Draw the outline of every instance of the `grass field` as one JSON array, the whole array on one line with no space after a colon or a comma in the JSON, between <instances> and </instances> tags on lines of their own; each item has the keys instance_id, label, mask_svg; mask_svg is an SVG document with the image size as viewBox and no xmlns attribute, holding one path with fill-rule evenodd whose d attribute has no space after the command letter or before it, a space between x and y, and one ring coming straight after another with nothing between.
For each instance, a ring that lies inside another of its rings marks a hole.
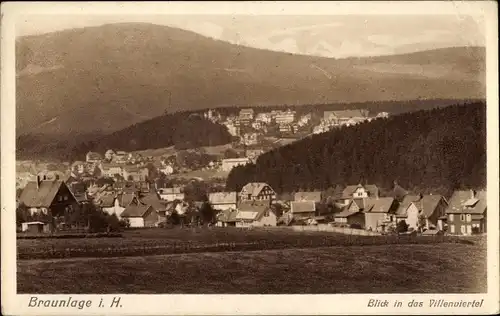
<instances>
[{"instance_id":1,"label":"grass field","mask_svg":"<svg viewBox=\"0 0 500 316\"><path fill-rule=\"evenodd\" d=\"M254 229L220 228L197 228L151 229L129 230L122 233L123 237L113 238L86 238L64 239L47 238L33 239L17 239L18 259L47 259L87 257L141 256L146 255L159 255L196 252L210 252L277 249L294 248L313 248L335 246L370 245L381 244L435 243L443 240L424 236L413 238L401 236L353 236L329 232L305 231L297 231L286 229ZM459 242L456 238L452 239L446 238L450 242Z\"/></svg>"},{"instance_id":2,"label":"grass field","mask_svg":"<svg viewBox=\"0 0 500 316\"><path fill-rule=\"evenodd\" d=\"M17 280L19 293L73 294L82 293L127 293L131 294L154 293L256 294L331 293L478 293L486 291L486 253L484 244L443 244L429 244L361 246L274 250L245 252L202 253L139 257L45 260L18 260Z\"/></svg>"}]
</instances>

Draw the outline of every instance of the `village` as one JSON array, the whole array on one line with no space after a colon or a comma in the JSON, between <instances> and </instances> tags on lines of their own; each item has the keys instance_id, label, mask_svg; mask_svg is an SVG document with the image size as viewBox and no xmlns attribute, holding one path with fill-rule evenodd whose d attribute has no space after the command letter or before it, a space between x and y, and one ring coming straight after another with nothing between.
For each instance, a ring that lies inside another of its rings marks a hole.
<instances>
[{"instance_id":1,"label":"village","mask_svg":"<svg viewBox=\"0 0 500 316\"><path fill-rule=\"evenodd\" d=\"M303 190L278 194L269 184L261 182L248 183L238 192L226 192L223 177L218 181L196 177L186 178L180 181L174 175L191 170L179 162L179 155L145 156L140 154L109 149L104 153L88 152L84 160L36 171L31 165L20 163L17 170L18 208L26 221L18 222L20 232L53 232L58 230L82 228L66 222L69 215L86 205L90 205L107 214L115 216L126 228L167 227L171 225L192 226L245 227L309 226L321 230L335 229L336 232L364 234L401 234L416 233L426 235L450 234L455 235L481 234L486 232L486 191L455 191L449 198L438 194L410 194L395 182L391 193L382 195L376 184L352 184L344 186L332 183L331 188L325 191ZM311 113L298 117L292 110L255 113L253 109L242 109L237 117L229 116L225 118L211 109L203 113L204 117L223 125L239 140L238 144L222 153L191 165L191 169L213 170L227 174L235 167L255 162L259 155L273 147L261 146L268 129L275 128L284 136L304 131L308 134L322 133L336 127L351 126L367 120L389 117L387 113L380 113L372 117L364 110L326 111L317 125L311 125Z\"/></svg>"}]
</instances>

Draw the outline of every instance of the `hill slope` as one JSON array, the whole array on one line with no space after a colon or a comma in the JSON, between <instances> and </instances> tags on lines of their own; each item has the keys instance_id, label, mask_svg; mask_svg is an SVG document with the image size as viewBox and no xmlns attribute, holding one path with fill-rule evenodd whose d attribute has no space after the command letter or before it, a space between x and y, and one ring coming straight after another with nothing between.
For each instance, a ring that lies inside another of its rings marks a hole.
<instances>
[{"instance_id":1,"label":"hill slope","mask_svg":"<svg viewBox=\"0 0 500 316\"><path fill-rule=\"evenodd\" d=\"M340 60L259 50L210 39L194 33L169 27L149 24L132 23L91 27L20 38L16 46L17 60L17 133L50 134L104 132L111 132L160 115L165 111L190 110L226 105L237 106L272 104L303 104L432 98L484 98L484 48L451 48L395 57L398 65L395 72L391 67L393 60L386 56L383 62L376 59L352 59Z\"/></svg>"},{"instance_id":2,"label":"hill slope","mask_svg":"<svg viewBox=\"0 0 500 316\"><path fill-rule=\"evenodd\" d=\"M181 148L195 148L205 146L215 146L229 143L232 138L225 126L219 125L199 116L193 116L186 112L159 116L150 120L133 125L121 130L106 135L88 134L66 139L52 138L46 135L32 134L21 135L17 139L16 153L18 159L33 159L38 158L69 161L82 160L88 151L97 151L103 153L108 149L133 151L174 146Z\"/></svg>"},{"instance_id":3,"label":"hill slope","mask_svg":"<svg viewBox=\"0 0 500 316\"><path fill-rule=\"evenodd\" d=\"M455 188L464 187L483 187L486 183L486 107L483 102L464 105L456 105L438 109L403 114L386 119L380 119L348 128L344 128L317 135L272 151L259 157L255 165L234 168L227 179L228 190L238 190L246 183L252 181L261 181L269 183L277 192L289 192L301 189L325 189L336 184L344 185L362 183L374 183L383 188L391 188L394 180L404 187L415 192L430 192L448 194Z\"/></svg>"}]
</instances>

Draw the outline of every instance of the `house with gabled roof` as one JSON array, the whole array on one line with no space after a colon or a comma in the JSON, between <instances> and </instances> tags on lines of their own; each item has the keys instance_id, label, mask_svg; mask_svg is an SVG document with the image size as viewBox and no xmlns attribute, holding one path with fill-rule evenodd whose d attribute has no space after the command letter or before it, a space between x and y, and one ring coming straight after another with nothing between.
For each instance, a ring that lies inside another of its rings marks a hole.
<instances>
[{"instance_id":1,"label":"house with gabled roof","mask_svg":"<svg viewBox=\"0 0 500 316\"><path fill-rule=\"evenodd\" d=\"M79 205L75 197L63 180L48 180L42 176L38 176L36 181L29 182L23 190L19 198L19 203L25 205L31 214L40 213L53 216L62 216L65 212L73 209Z\"/></svg>"},{"instance_id":2,"label":"house with gabled roof","mask_svg":"<svg viewBox=\"0 0 500 316\"><path fill-rule=\"evenodd\" d=\"M455 191L449 200L448 207L446 211L446 217L448 228L448 232L451 234L464 235L470 235L474 233L485 233L487 225L487 200L486 191L479 191L469 190L467 191Z\"/></svg>"},{"instance_id":3,"label":"house with gabled roof","mask_svg":"<svg viewBox=\"0 0 500 316\"><path fill-rule=\"evenodd\" d=\"M394 215L396 211L397 204L394 198L390 197L379 197L377 198L367 198L363 199L363 212L365 215L365 229L376 231L386 231L389 226L392 225Z\"/></svg>"},{"instance_id":4,"label":"house with gabled roof","mask_svg":"<svg viewBox=\"0 0 500 316\"><path fill-rule=\"evenodd\" d=\"M379 197L379 189L376 185L370 184L363 185L359 184L357 185L352 185L346 186L342 192L341 196L336 202L345 206L349 204L352 199L367 198L375 198L375 199Z\"/></svg>"},{"instance_id":5,"label":"house with gabled roof","mask_svg":"<svg viewBox=\"0 0 500 316\"><path fill-rule=\"evenodd\" d=\"M241 190L239 194L240 201L260 201L264 200L269 201L276 199L276 193L271 187L271 186L266 183L262 182L252 182L245 185Z\"/></svg>"},{"instance_id":6,"label":"house with gabled roof","mask_svg":"<svg viewBox=\"0 0 500 316\"><path fill-rule=\"evenodd\" d=\"M448 204L447 200L441 195L435 195L431 194L429 195L406 195L403 199L398 208L395 215L394 222L396 224L401 220L405 220L409 229L417 230L417 229L422 228L423 230L434 229L443 230L443 225L442 218L445 214ZM422 218L423 223L419 223Z\"/></svg>"},{"instance_id":7,"label":"house with gabled roof","mask_svg":"<svg viewBox=\"0 0 500 316\"><path fill-rule=\"evenodd\" d=\"M214 210L222 211L228 209L236 209L237 205L237 192L213 192L215 193L210 193L208 194L208 198L209 202Z\"/></svg>"},{"instance_id":8,"label":"house with gabled roof","mask_svg":"<svg viewBox=\"0 0 500 316\"><path fill-rule=\"evenodd\" d=\"M277 226L277 216L274 210L270 206L269 204L261 201L250 201L246 202L243 202L238 205L238 210L236 216L236 227L252 227L273 226Z\"/></svg>"},{"instance_id":9,"label":"house with gabled roof","mask_svg":"<svg viewBox=\"0 0 500 316\"><path fill-rule=\"evenodd\" d=\"M363 212L364 206L360 206L361 201L352 200L349 205L343 208L341 212L334 214L334 222L336 223L348 225L357 225L361 228L365 228L365 216Z\"/></svg>"},{"instance_id":10,"label":"house with gabled roof","mask_svg":"<svg viewBox=\"0 0 500 316\"><path fill-rule=\"evenodd\" d=\"M217 223L216 221L216 226L221 227L232 227L236 226L236 216L238 212L236 209L225 209L217 214L216 217Z\"/></svg>"},{"instance_id":11,"label":"house with gabled roof","mask_svg":"<svg viewBox=\"0 0 500 316\"><path fill-rule=\"evenodd\" d=\"M128 219L131 227L155 227L163 220L160 215L161 210L166 207L161 204L160 200L153 194L148 194L148 195L137 197L139 196L134 196L131 202L126 206L124 211L121 213L121 217Z\"/></svg>"},{"instance_id":12,"label":"house with gabled roof","mask_svg":"<svg viewBox=\"0 0 500 316\"><path fill-rule=\"evenodd\" d=\"M313 217L318 214L316 214L316 202L312 201L292 201L290 204L290 212L292 216L294 221L307 219Z\"/></svg>"}]
</instances>

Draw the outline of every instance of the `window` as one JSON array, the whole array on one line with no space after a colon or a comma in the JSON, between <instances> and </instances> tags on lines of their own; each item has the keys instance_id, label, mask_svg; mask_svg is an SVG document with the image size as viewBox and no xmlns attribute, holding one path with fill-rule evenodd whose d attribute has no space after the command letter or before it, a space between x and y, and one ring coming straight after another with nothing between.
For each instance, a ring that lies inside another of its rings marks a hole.
<instances>
[{"instance_id":1,"label":"window","mask_svg":"<svg viewBox=\"0 0 500 316\"><path fill-rule=\"evenodd\" d=\"M62 196L58 196L58 201L62 201Z\"/></svg>"},{"instance_id":2,"label":"window","mask_svg":"<svg viewBox=\"0 0 500 316\"><path fill-rule=\"evenodd\" d=\"M465 225L461 225L461 233L464 234L466 233L466 226Z\"/></svg>"},{"instance_id":3,"label":"window","mask_svg":"<svg viewBox=\"0 0 500 316\"><path fill-rule=\"evenodd\" d=\"M453 221L454 221L454 214L450 214L449 217L450 222Z\"/></svg>"},{"instance_id":4,"label":"window","mask_svg":"<svg viewBox=\"0 0 500 316\"><path fill-rule=\"evenodd\" d=\"M462 222L465 221L465 214L461 214L460 217L460 219Z\"/></svg>"},{"instance_id":5,"label":"window","mask_svg":"<svg viewBox=\"0 0 500 316\"><path fill-rule=\"evenodd\" d=\"M65 195L64 198L65 201L68 200L68 196Z\"/></svg>"},{"instance_id":6,"label":"window","mask_svg":"<svg viewBox=\"0 0 500 316\"><path fill-rule=\"evenodd\" d=\"M466 216L467 222L471 222L472 221L471 216L471 214L467 214Z\"/></svg>"},{"instance_id":7,"label":"window","mask_svg":"<svg viewBox=\"0 0 500 316\"><path fill-rule=\"evenodd\" d=\"M455 232L455 225L450 225L450 231L453 235Z\"/></svg>"}]
</instances>

